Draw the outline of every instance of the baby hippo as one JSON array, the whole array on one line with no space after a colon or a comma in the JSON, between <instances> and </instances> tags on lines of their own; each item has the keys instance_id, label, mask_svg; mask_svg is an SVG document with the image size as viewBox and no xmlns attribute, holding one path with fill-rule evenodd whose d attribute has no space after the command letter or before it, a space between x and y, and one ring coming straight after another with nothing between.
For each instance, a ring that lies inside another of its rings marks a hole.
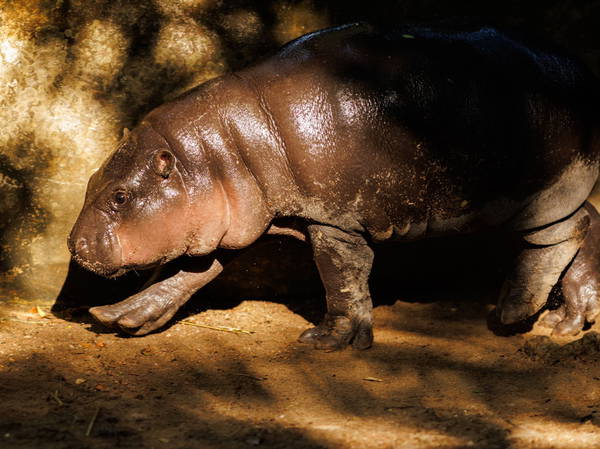
<instances>
[{"instance_id":1,"label":"baby hippo","mask_svg":"<svg viewBox=\"0 0 600 449\"><path fill-rule=\"evenodd\" d=\"M308 34L286 45L276 54L245 69L212 80L151 111L124 139L89 181L84 207L68 239L73 258L83 267L110 278L132 270L160 265L185 254L199 262L119 303L90 309L100 322L140 336L163 326L190 297L222 271L222 262L214 255L217 248L237 250L250 246L264 233L293 235L310 243L326 293L327 312L321 324L302 333L299 339L320 349L367 348L373 343L372 308L368 282L373 260L373 245L455 234L492 231L518 234L524 246L507 278L497 306L502 322L512 323L533 315L546 304L549 293L571 262L564 280L566 303L545 320L559 332L574 332L597 314L596 231L578 254L596 212L583 205L598 177L599 145L598 82L582 65L557 51L527 44L490 28L456 34L414 27L379 31L366 24L352 24Z\"/></svg>"}]
</instances>

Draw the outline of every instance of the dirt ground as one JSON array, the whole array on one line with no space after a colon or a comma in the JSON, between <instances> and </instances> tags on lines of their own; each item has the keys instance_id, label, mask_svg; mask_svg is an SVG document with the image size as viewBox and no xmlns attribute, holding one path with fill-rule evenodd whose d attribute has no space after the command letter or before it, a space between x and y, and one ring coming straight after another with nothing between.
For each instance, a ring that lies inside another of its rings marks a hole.
<instances>
[{"instance_id":1,"label":"dirt ground","mask_svg":"<svg viewBox=\"0 0 600 449\"><path fill-rule=\"evenodd\" d=\"M0 448L14 448L293 448L463 448L568 449L600 447L600 339L593 328L575 338L551 342L539 330L505 337L493 326L492 305L450 301L419 303L401 301L375 307L376 345L368 351L319 352L296 342L297 335L311 324L282 303L246 300L233 307L190 313L162 332L135 339L121 336L93 324L84 313L52 315L49 304L9 302L0 307Z\"/></svg>"}]
</instances>

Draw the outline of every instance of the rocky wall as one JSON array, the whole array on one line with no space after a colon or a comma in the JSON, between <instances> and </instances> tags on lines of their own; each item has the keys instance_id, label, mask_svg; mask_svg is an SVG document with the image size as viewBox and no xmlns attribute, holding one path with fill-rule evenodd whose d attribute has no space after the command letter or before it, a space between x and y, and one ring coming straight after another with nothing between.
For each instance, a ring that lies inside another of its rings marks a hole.
<instances>
[{"instance_id":1,"label":"rocky wall","mask_svg":"<svg viewBox=\"0 0 600 449\"><path fill-rule=\"evenodd\" d=\"M359 1L263 0L5 0L0 3L0 289L0 301L13 298L37 301L54 299L67 274L69 255L64 242L81 206L87 178L119 140L124 127L131 127L150 109L201 82L242 66L301 34L330 25L362 20L387 23L440 21L445 22L487 23L520 28L558 42L583 58L596 72L600 71L600 1L477 2L465 0L446 2L423 0L364 2ZM277 265L294 267L296 254L306 262L311 256L294 249L291 254L272 249L254 256L253 267L261 257L288 258L289 263ZM255 284L265 275L258 269L248 269Z\"/></svg>"}]
</instances>

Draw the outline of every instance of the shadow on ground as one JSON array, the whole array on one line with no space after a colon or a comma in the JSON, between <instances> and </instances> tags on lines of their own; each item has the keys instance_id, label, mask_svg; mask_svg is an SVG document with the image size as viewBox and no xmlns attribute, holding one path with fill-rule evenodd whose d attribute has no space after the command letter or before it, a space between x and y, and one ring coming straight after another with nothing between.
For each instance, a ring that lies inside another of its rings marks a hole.
<instances>
[{"instance_id":1,"label":"shadow on ground","mask_svg":"<svg viewBox=\"0 0 600 449\"><path fill-rule=\"evenodd\" d=\"M596 352L581 358L565 356L559 363L532 359L523 352L523 337L498 338L485 329L484 313L470 313L467 304L401 302L376 309L377 344L369 351L318 352L295 342L296 336L307 322L280 304L247 300L231 309L206 311L201 315L204 325L225 324L248 330L251 334L236 334L177 323L164 332L141 338L119 338L115 335L94 333L85 325L52 319L37 327L13 322L0 330L0 391L4 406L12 411L0 419L2 447L86 448L119 447L314 448L368 447L453 448L509 448L592 447L600 442L600 405L594 388L600 374Z\"/></svg>"},{"instance_id":2,"label":"shadow on ground","mask_svg":"<svg viewBox=\"0 0 600 449\"><path fill-rule=\"evenodd\" d=\"M468 315L480 315L482 310L495 302L507 268L515 254L513 242L509 238L495 235L471 235L378 247L370 283L375 306L394 304L397 298L412 302L457 301L470 303L471 307L464 312ZM195 295L174 320L212 309L230 309L247 299L272 301L286 305L292 311L313 323L318 323L325 311L324 291L308 245L291 239L266 237L237 257L233 254L227 254L233 259L218 278ZM151 276L151 271L132 272L119 279L105 279L84 270L71 262L68 276L52 310L64 318L82 319L89 307L117 302L137 292ZM531 330L531 322L514 327L503 327L491 315L488 321L491 329L500 334ZM178 271L179 261L173 261L162 271L161 276L165 277Z\"/></svg>"}]
</instances>

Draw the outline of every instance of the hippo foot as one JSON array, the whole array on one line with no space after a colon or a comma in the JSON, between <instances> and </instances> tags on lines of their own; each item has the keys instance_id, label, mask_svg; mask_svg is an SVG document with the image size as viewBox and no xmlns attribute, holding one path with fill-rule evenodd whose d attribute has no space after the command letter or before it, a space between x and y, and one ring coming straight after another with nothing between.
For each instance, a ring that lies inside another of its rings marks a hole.
<instances>
[{"instance_id":1,"label":"hippo foot","mask_svg":"<svg viewBox=\"0 0 600 449\"><path fill-rule=\"evenodd\" d=\"M559 336L577 335L583 328L585 324L585 319L583 314L567 316L566 308L563 305L561 308L551 311L541 318L539 321L540 326L552 329L552 335Z\"/></svg>"},{"instance_id":2,"label":"hippo foot","mask_svg":"<svg viewBox=\"0 0 600 449\"><path fill-rule=\"evenodd\" d=\"M502 295L502 294L497 306L496 312L502 324L508 325L520 322L534 315L540 309L535 305L540 302L539 298L535 298L529 291L521 291L515 288L510 294Z\"/></svg>"},{"instance_id":3,"label":"hippo foot","mask_svg":"<svg viewBox=\"0 0 600 449\"><path fill-rule=\"evenodd\" d=\"M334 316L327 314L322 323L315 327L307 330L302 333L299 338L299 342L313 344L316 349L330 351L334 351L343 349L351 343L354 349L363 350L371 348L373 340L372 324L362 323L353 324L351 319L344 316Z\"/></svg>"},{"instance_id":4,"label":"hippo foot","mask_svg":"<svg viewBox=\"0 0 600 449\"><path fill-rule=\"evenodd\" d=\"M112 305L93 307L89 311L94 318L105 326L115 328L132 335L139 336L147 334L165 325L173 316L179 308L181 303L172 291L168 292L157 283L139 293L130 297L123 301Z\"/></svg>"},{"instance_id":5,"label":"hippo foot","mask_svg":"<svg viewBox=\"0 0 600 449\"><path fill-rule=\"evenodd\" d=\"M588 297L587 301L575 303L571 302L566 302L557 309L550 311L544 316L539 321L540 326L552 329L552 335L557 336L571 336L576 335L583 330L586 323L594 323L597 317L600 313L600 301L596 295Z\"/></svg>"}]
</instances>

